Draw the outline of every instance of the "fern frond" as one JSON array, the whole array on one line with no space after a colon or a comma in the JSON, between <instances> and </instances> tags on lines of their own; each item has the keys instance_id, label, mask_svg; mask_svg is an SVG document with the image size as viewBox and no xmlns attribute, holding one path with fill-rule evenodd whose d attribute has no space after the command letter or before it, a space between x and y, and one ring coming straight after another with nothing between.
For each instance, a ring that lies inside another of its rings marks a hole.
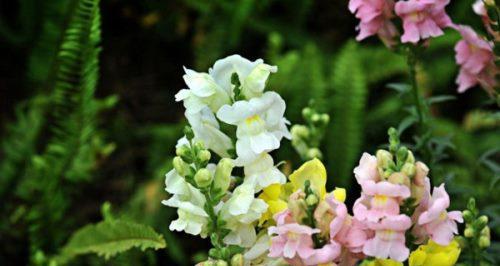
<instances>
[{"instance_id":1,"label":"fern frond","mask_svg":"<svg viewBox=\"0 0 500 266\"><path fill-rule=\"evenodd\" d=\"M363 63L363 67L366 74L367 72L366 79L367 83L371 84L383 81L396 75L402 75L406 74L407 70L407 66L405 57L390 50L385 47L365 47L358 49L360 59Z\"/></svg>"},{"instance_id":2,"label":"fern frond","mask_svg":"<svg viewBox=\"0 0 500 266\"><path fill-rule=\"evenodd\" d=\"M144 250L151 248L156 249L161 249L167 247L163 236L155 232L152 228L148 226L127 221L114 220L112 221L104 221L97 224L90 224L76 231L69 240L67 244L62 249L60 255L54 259L59 263L66 263L73 258L79 255L94 253L106 259L135 247Z\"/></svg>"},{"instance_id":3,"label":"fern frond","mask_svg":"<svg viewBox=\"0 0 500 266\"><path fill-rule=\"evenodd\" d=\"M359 50L355 42L349 42L343 48L338 55L334 63L331 84L333 93L330 104L332 107L330 114L331 120L330 127L327 131L326 141L327 141L326 149L327 158L330 171L335 178L335 184L346 186L351 178L353 168L360 154L360 150L363 139L364 112L367 99L367 81L359 55Z\"/></svg>"}]
</instances>

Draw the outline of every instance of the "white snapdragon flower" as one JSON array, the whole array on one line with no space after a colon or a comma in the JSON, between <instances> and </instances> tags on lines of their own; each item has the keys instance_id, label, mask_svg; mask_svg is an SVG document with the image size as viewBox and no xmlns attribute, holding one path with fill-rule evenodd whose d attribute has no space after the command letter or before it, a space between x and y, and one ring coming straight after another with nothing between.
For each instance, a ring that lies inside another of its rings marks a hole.
<instances>
[{"instance_id":1,"label":"white snapdragon flower","mask_svg":"<svg viewBox=\"0 0 500 266\"><path fill-rule=\"evenodd\" d=\"M189 234L196 235L201 235L203 238L207 236L207 227L209 215L204 211L205 197L199 190L188 183L173 169L166 174L165 185L166 183L166 191L173 195L170 199L161 201L163 204L172 207L178 208L177 212L179 217L177 220L172 221L169 227L170 231L184 231Z\"/></svg>"},{"instance_id":2,"label":"white snapdragon flower","mask_svg":"<svg viewBox=\"0 0 500 266\"><path fill-rule=\"evenodd\" d=\"M206 148L213 151L217 154L222 157L229 157L228 150L233 149L233 144L230 138L220 130L219 124L215 116L208 107L205 107L197 113L190 113L186 111L185 115L188 121L191 126L195 136L195 139L200 139L204 144Z\"/></svg>"},{"instance_id":3,"label":"white snapdragon flower","mask_svg":"<svg viewBox=\"0 0 500 266\"><path fill-rule=\"evenodd\" d=\"M280 170L275 167L273 159L268 153L261 153L256 160L244 166L245 183L253 184L256 192L258 192L272 184L277 184L275 183L284 184L286 181L286 177Z\"/></svg>"},{"instance_id":4,"label":"white snapdragon flower","mask_svg":"<svg viewBox=\"0 0 500 266\"><path fill-rule=\"evenodd\" d=\"M223 105L231 102L230 95L230 91L225 90L215 82L212 76L206 73L201 73L185 68L184 67L186 73L183 77L189 89L181 89L175 96L177 101L183 101L187 113L195 113L200 112L203 108L207 106L214 112L215 112Z\"/></svg>"},{"instance_id":5,"label":"white snapdragon flower","mask_svg":"<svg viewBox=\"0 0 500 266\"><path fill-rule=\"evenodd\" d=\"M227 91L232 92L234 86L231 82L231 76L235 73L237 74L240 82L240 90L247 99L261 96L265 88L266 82L270 74L277 72L277 67L265 64L261 58L253 62L238 55L232 55L216 61L213 67L209 71L209 73L219 85ZM231 92L230 96L234 96Z\"/></svg>"},{"instance_id":6,"label":"white snapdragon flower","mask_svg":"<svg viewBox=\"0 0 500 266\"><path fill-rule=\"evenodd\" d=\"M255 199L254 195L255 191L252 185L244 183L235 189L231 197L222 207L219 214L226 223L226 228L232 231L223 239L223 243L230 245L238 245L244 247L251 247L254 243L256 239L256 233L253 223L258 220L267 209L268 205L261 199Z\"/></svg>"},{"instance_id":7,"label":"white snapdragon flower","mask_svg":"<svg viewBox=\"0 0 500 266\"><path fill-rule=\"evenodd\" d=\"M286 108L284 100L276 92L265 92L260 98L253 98L247 101L238 101L231 105L225 105L221 107L217 113L217 117L222 121L229 124L237 126L237 132L236 152L238 157L235 163L239 165L247 164L257 159L259 154L279 148L281 139L284 137L290 139L291 135L286 126L288 122L283 116Z\"/></svg>"}]
</instances>

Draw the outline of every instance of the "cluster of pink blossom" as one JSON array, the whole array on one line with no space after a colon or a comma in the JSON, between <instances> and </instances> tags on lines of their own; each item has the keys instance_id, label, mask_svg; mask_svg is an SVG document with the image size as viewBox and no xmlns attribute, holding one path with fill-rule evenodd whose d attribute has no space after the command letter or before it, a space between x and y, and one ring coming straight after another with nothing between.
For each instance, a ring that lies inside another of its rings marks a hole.
<instances>
[{"instance_id":1,"label":"cluster of pink blossom","mask_svg":"<svg viewBox=\"0 0 500 266\"><path fill-rule=\"evenodd\" d=\"M455 46L457 64L461 67L456 82L458 86L458 92L462 93L473 86L479 85L486 89L489 93L493 92L498 83L496 76L500 73L494 62L493 44L477 34L473 29L467 26L455 25L445 11L445 7L449 4L450 0L411 0L405 1L383 0L350 0L349 9L360 21L357 28L359 32L356 40L361 40L376 34L386 45L391 46L397 44L396 37L400 34L393 21L398 16L402 21L403 33L400 38L401 43L409 43L416 44L429 38L444 35L443 28L454 28L461 34L462 38ZM473 6L474 12L481 17L489 34L495 39L499 38L498 33L491 28L491 21L482 0L478 0Z\"/></svg>"},{"instance_id":2,"label":"cluster of pink blossom","mask_svg":"<svg viewBox=\"0 0 500 266\"><path fill-rule=\"evenodd\" d=\"M295 191L288 199L288 208L274 216L276 226L271 226L267 232L272 236L269 257L285 259L290 265L355 265L361 258L372 257L402 262L408 259L410 251L407 245L409 240L418 245L431 240L444 247L450 244L455 234L458 234L457 222L462 222L461 211L447 211L451 201L443 185L431 190L430 179L427 177L429 170L423 162L415 162L412 153L405 148L396 155L386 150L379 150L376 157L365 152L360 160L359 164L353 171L358 183L361 187L361 196L354 202L353 215L349 214L343 198L336 195L335 191L322 197L305 189ZM413 237L407 239L408 234Z\"/></svg>"}]
</instances>

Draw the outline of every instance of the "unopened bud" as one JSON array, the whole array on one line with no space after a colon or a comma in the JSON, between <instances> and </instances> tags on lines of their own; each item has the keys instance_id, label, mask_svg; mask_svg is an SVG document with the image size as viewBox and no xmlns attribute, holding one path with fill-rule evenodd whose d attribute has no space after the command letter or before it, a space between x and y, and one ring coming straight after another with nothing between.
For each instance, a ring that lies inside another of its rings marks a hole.
<instances>
[{"instance_id":1,"label":"unopened bud","mask_svg":"<svg viewBox=\"0 0 500 266\"><path fill-rule=\"evenodd\" d=\"M186 137L189 141L193 139L194 137L194 133L191 127L190 126L186 126L184 129L184 133Z\"/></svg>"},{"instance_id":2,"label":"unopened bud","mask_svg":"<svg viewBox=\"0 0 500 266\"><path fill-rule=\"evenodd\" d=\"M474 229L471 227L469 226L465 228L464 232L464 236L468 238L472 238L474 235Z\"/></svg>"},{"instance_id":3,"label":"unopened bud","mask_svg":"<svg viewBox=\"0 0 500 266\"><path fill-rule=\"evenodd\" d=\"M308 107L307 107L302 110L302 114L305 119L310 119L313 114L314 113L312 109Z\"/></svg>"},{"instance_id":4,"label":"unopened bud","mask_svg":"<svg viewBox=\"0 0 500 266\"><path fill-rule=\"evenodd\" d=\"M306 202L308 206L313 206L317 204L319 199L318 198L315 194L311 194L306 197Z\"/></svg>"},{"instance_id":5,"label":"unopened bud","mask_svg":"<svg viewBox=\"0 0 500 266\"><path fill-rule=\"evenodd\" d=\"M479 240L478 244L480 248L486 248L490 246L491 242L490 238L489 237L481 236L479 239Z\"/></svg>"},{"instance_id":6,"label":"unopened bud","mask_svg":"<svg viewBox=\"0 0 500 266\"><path fill-rule=\"evenodd\" d=\"M231 259L231 264L229 265L234 266L243 266L244 264L244 258L242 254L238 254L234 255Z\"/></svg>"},{"instance_id":7,"label":"unopened bud","mask_svg":"<svg viewBox=\"0 0 500 266\"><path fill-rule=\"evenodd\" d=\"M488 217L485 215L481 215L483 216L480 216L476 222L478 228L482 229L483 228L487 225L488 221Z\"/></svg>"},{"instance_id":8,"label":"unopened bud","mask_svg":"<svg viewBox=\"0 0 500 266\"><path fill-rule=\"evenodd\" d=\"M392 154L388 151L384 150L378 150L376 153L377 162L377 166L385 170L393 166L394 166L393 158Z\"/></svg>"},{"instance_id":9,"label":"unopened bud","mask_svg":"<svg viewBox=\"0 0 500 266\"><path fill-rule=\"evenodd\" d=\"M470 198L468 202L467 207L470 210L475 210L476 208L476 203L474 198Z\"/></svg>"},{"instance_id":10,"label":"unopened bud","mask_svg":"<svg viewBox=\"0 0 500 266\"><path fill-rule=\"evenodd\" d=\"M205 149L205 146L203 142L199 140L197 140L193 143L193 147L196 152L199 152Z\"/></svg>"},{"instance_id":11,"label":"unopened bud","mask_svg":"<svg viewBox=\"0 0 500 266\"><path fill-rule=\"evenodd\" d=\"M410 181L409 177L404 174L400 172L396 172L396 173L391 174L388 179L389 182L395 184L406 185L404 186L410 187Z\"/></svg>"},{"instance_id":12,"label":"unopened bud","mask_svg":"<svg viewBox=\"0 0 500 266\"><path fill-rule=\"evenodd\" d=\"M489 238L490 238L490 230L489 226L485 226L481 231L480 234L481 236L485 236Z\"/></svg>"},{"instance_id":13,"label":"unopened bud","mask_svg":"<svg viewBox=\"0 0 500 266\"><path fill-rule=\"evenodd\" d=\"M318 114L316 113L312 115L311 118L312 122L316 123L320 121L321 120L321 116Z\"/></svg>"},{"instance_id":14,"label":"unopened bud","mask_svg":"<svg viewBox=\"0 0 500 266\"><path fill-rule=\"evenodd\" d=\"M426 192L425 187L423 186L412 185L411 188L411 197L415 199L415 205L418 205L424 196Z\"/></svg>"},{"instance_id":15,"label":"unopened bud","mask_svg":"<svg viewBox=\"0 0 500 266\"><path fill-rule=\"evenodd\" d=\"M208 261L204 261L196 264L195 266L215 266L216 264L216 262L212 260L206 260Z\"/></svg>"},{"instance_id":16,"label":"unopened bud","mask_svg":"<svg viewBox=\"0 0 500 266\"><path fill-rule=\"evenodd\" d=\"M182 157L180 158L186 159L190 157L191 156L190 151L190 147L189 149L188 145L182 145L176 148L176 155Z\"/></svg>"},{"instance_id":17,"label":"unopened bud","mask_svg":"<svg viewBox=\"0 0 500 266\"><path fill-rule=\"evenodd\" d=\"M415 162L415 158L412 152L413 151L408 150L407 158L406 159L406 163L409 163L414 164Z\"/></svg>"},{"instance_id":18,"label":"unopened bud","mask_svg":"<svg viewBox=\"0 0 500 266\"><path fill-rule=\"evenodd\" d=\"M464 210L462 213L463 219L467 222L471 221L473 219L473 215L472 215L471 211L467 210Z\"/></svg>"},{"instance_id":19,"label":"unopened bud","mask_svg":"<svg viewBox=\"0 0 500 266\"><path fill-rule=\"evenodd\" d=\"M231 173L233 169L234 165L232 160L228 158L223 158L218 163L216 168L214 180L214 184L213 184L215 189L220 189L222 193L223 192L226 192L229 187L231 180Z\"/></svg>"},{"instance_id":20,"label":"unopened bud","mask_svg":"<svg viewBox=\"0 0 500 266\"><path fill-rule=\"evenodd\" d=\"M401 172L405 174L407 176L411 178L415 175L416 171L415 165L412 163L408 163L408 162L404 164L401 170Z\"/></svg>"},{"instance_id":21,"label":"unopened bud","mask_svg":"<svg viewBox=\"0 0 500 266\"><path fill-rule=\"evenodd\" d=\"M179 175L184 177L190 173L190 166L185 162L179 156L175 156L177 157L174 157L173 162L174 169L176 170Z\"/></svg>"},{"instance_id":22,"label":"unopened bud","mask_svg":"<svg viewBox=\"0 0 500 266\"><path fill-rule=\"evenodd\" d=\"M425 184L425 179L427 176L429 172L429 168L424 163L420 162L416 162L415 165L415 176L413 177L413 181L416 185L420 186L424 186Z\"/></svg>"},{"instance_id":23,"label":"unopened bud","mask_svg":"<svg viewBox=\"0 0 500 266\"><path fill-rule=\"evenodd\" d=\"M288 208L290 211L295 221L301 221L307 216L306 211L305 211L307 207L306 203L304 199L305 197L305 193L299 190L290 195L288 203Z\"/></svg>"},{"instance_id":24,"label":"unopened bud","mask_svg":"<svg viewBox=\"0 0 500 266\"><path fill-rule=\"evenodd\" d=\"M391 169L388 169L384 171L382 175L383 179L387 179L395 172Z\"/></svg>"},{"instance_id":25,"label":"unopened bud","mask_svg":"<svg viewBox=\"0 0 500 266\"><path fill-rule=\"evenodd\" d=\"M317 148L312 148L308 149L307 153L307 157L311 159L317 158L320 159L322 158L322 152Z\"/></svg>"},{"instance_id":26,"label":"unopened bud","mask_svg":"<svg viewBox=\"0 0 500 266\"><path fill-rule=\"evenodd\" d=\"M487 7L488 6L495 7L495 0L483 0L483 1Z\"/></svg>"},{"instance_id":27,"label":"unopened bud","mask_svg":"<svg viewBox=\"0 0 500 266\"><path fill-rule=\"evenodd\" d=\"M210 151L206 150L201 150L198 154L198 159L203 163L205 163L209 161L211 157L211 155Z\"/></svg>"},{"instance_id":28,"label":"unopened bud","mask_svg":"<svg viewBox=\"0 0 500 266\"><path fill-rule=\"evenodd\" d=\"M301 138L308 138L310 133L308 128L306 126L302 125L294 125L291 129L291 131L292 139Z\"/></svg>"},{"instance_id":29,"label":"unopened bud","mask_svg":"<svg viewBox=\"0 0 500 266\"><path fill-rule=\"evenodd\" d=\"M212 175L208 169L204 168L203 168L199 170L198 170L194 177L194 179L196 183L199 188L205 188L209 186L212 182L213 178Z\"/></svg>"},{"instance_id":30,"label":"unopened bud","mask_svg":"<svg viewBox=\"0 0 500 266\"><path fill-rule=\"evenodd\" d=\"M228 266L228 263L226 261L222 260L218 260L215 264L215 266Z\"/></svg>"},{"instance_id":31,"label":"unopened bud","mask_svg":"<svg viewBox=\"0 0 500 266\"><path fill-rule=\"evenodd\" d=\"M404 146L403 146L399 148L396 155L398 163L398 164L401 163L405 162L408 156L408 149Z\"/></svg>"},{"instance_id":32,"label":"unopened bud","mask_svg":"<svg viewBox=\"0 0 500 266\"><path fill-rule=\"evenodd\" d=\"M330 116L327 114L321 114L321 115L320 119L323 124L326 125L328 124L330 120Z\"/></svg>"}]
</instances>

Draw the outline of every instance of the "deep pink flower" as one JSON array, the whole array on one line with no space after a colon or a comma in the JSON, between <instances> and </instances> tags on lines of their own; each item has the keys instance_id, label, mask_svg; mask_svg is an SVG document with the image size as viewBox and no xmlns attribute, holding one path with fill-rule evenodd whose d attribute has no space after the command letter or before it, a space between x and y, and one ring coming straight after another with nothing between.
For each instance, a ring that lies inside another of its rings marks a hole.
<instances>
[{"instance_id":1,"label":"deep pink flower","mask_svg":"<svg viewBox=\"0 0 500 266\"><path fill-rule=\"evenodd\" d=\"M386 216L398 215L400 210L399 205L401 200L410 197L411 193L408 187L403 185L393 184L387 181L383 181L376 183L369 180L362 183L362 195L355 203L353 207L354 217L361 221L367 220L374 222Z\"/></svg>"},{"instance_id":2,"label":"deep pink flower","mask_svg":"<svg viewBox=\"0 0 500 266\"><path fill-rule=\"evenodd\" d=\"M397 261L403 261L407 259L409 254L409 250L405 245L405 231L411 227L411 219L405 215L398 215L394 216L388 216L376 223L368 223L369 228L375 231L375 236L367 241L364 246L363 249L364 254L378 258L385 259L390 258Z\"/></svg>"},{"instance_id":3,"label":"deep pink flower","mask_svg":"<svg viewBox=\"0 0 500 266\"><path fill-rule=\"evenodd\" d=\"M461 67L456 82L459 86L457 91L461 93L474 86L479 84L488 90L495 86L495 76L498 71L494 63L493 45L481 37L471 28L467 26L460 25L456 27L463 38L455 45L455 57L456 61Z\"/></svg>"},{"instance_id":4,"label":"deep pink flower","mask_svg":"<svg viewBox=\"0 0 500 266\"><path fill-rule=\"evenodd\" d=\"M351 13L355 14L356 18L360 19L360 22L358 26L359 32L358 36L355 38L359 41L376 34L385 42L389 45L393 43L392 39L397 34L397 30L393 23L389 20L394 16L393 10L394 6L394 0L350 0L349 5L349 9Z\"/></svg>"},{"instance_id":5,"label":"deep pink flower","mask_svg":"<svg viewBox=\"0 0 500 266\"><path fill-rule=\"evenodd\" d=\"M418 225L432 240L441 245L447 246L453 238L453 234L458 234L457 223L455 222L463 222L462 216L460 211L446 212L450 204L450 200L443 183L440 187L435 187L432 196L426 204L425 209L418 217Z\"/></svg>"},{"instance_id":6,"label":"deep pink flower","mask_svg":"<svg viewBox=\"0 0 500 266\"><path fill-rule=\"evenodd\" d=\"M453 26L452 21L446 13L445 6L449 4L449 0L411 0L407 1L398 1L395 6L395 11L398 16L402 18L403 22L404 33L401 37L401 41L405 43L409 42L416 43L420 40L439 36L443 34L442 28Z\"/></svg>"},{"instance_id":7,"label":"deep pink flower","mask_svg":"<svg viewBox=\"0 0 500 266\"><path fill-rule=\"evenodd\" d=\"M311 228L307 226L294 223L269 227L268 232L271 235L276 235L271 238L271 243L269 256L274 258L281 257L288 259L292 259L298 256L301 258L308 258L314 254L313 246L312 235L320 232L320 230Z\"/></svg>"}]
</instances>

